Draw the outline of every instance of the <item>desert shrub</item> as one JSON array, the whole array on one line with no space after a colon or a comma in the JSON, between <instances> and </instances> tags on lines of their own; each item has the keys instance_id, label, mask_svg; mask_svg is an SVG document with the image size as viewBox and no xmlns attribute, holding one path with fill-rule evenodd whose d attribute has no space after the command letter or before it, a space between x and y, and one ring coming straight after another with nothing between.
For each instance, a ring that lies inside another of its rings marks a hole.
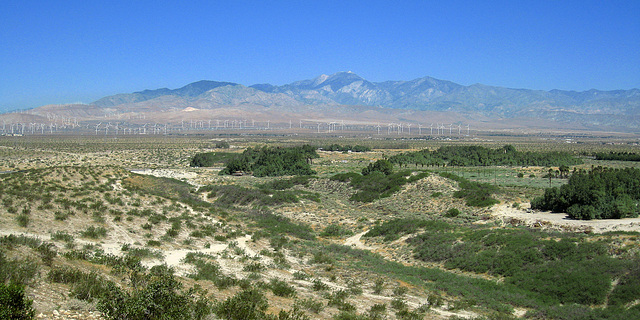
<instances>
[{"instance_id":1,"label":"desert shrub","mask_svg":"<svg viewBox=\"0 0 640 320\"><path fill-rule=\"evenodd\" d=\"M315 264L332 264L335 260L328 254L323 251L315 251L313 255L309 262Z\"/></svg>"},{"instance_id":2,"label":"desert shrub","mask_svg":"<svg viewBox=\"0 0 640 320\"><path fill-rule=\"evenodd\" d=\"M147 242L147 246L152 246L157 247L161 246L162 243L160 241L156 240L148 240Z\"/></svg>"},{"instance_id":3,"label":"desert shrub","mask_svg":"<svg viewBox=\"0 0 640 320\"><path fill-rule=\"evenodd\" d=\"M323 237L339 237L344 236L351 235L354 233L340 225L336 224L331 224L326 227L319 235Z\"/></svg>"},{"instance_id":4,"label":"desert shrub","mask_svg":"<svg viewBox=\"0 0 640 320\"><path fill-rule=\"evenodd\" d=\"M544 306L527 312L525 317L529 319L555 319L559 320L590 319L618 319L622 320L627 319L640 319L640 309L634 308L627 309L621 308L591 308L593 307L574 304L566 304L568 305L548 306Z\"/></svg>"},{"instance_id":5,"label":"desert shrub","mask_svg":"<svg viewBox=\"0 0 640 320\"><path fill-rule=\"evenodd\" d=\"M55 211L54 214L54 220L63 221L64 221L68 218L69 214L70 213L67 213L59 211Z\"/></svg>"},{"instance_id":6,"label":"desert shrub","mask_svg":"<svg viewBox=\"0 0 640 320\"><path fill-rule=\"evenodd\" d=\"M284 190L289 189L297 185L301 185L305 186L308 185L310 180L315 177L311 176L295 176L288 179L277 179L265 184L258 186L262 189L273 190Z\"/></svg>"},{"instance_id":7,"label":"desert shrub","mask_svg":"<svg viewBox=\"0 0 640 320\"><path fill-rule=\"evenodd\" d=\"M640 295L640 261L636 260L631 263L631 267L626 274L622 276L617 285L614 289L609 298L609 304L614 305L621 306L636 300Z\"/></svg>"},{"instance_id":8,"label":"desert shrub","mask_svg":"<svg viewBox=\"0 0 640 320\"><path fill-rule=\"evenodd\" d=\"M23 214L19 214L15 219L19 226L23 227L27 227L30 221L29 215Z\"/></svg>"},{"instance_id":9,"label":"desert shrub","mask_svg":"<svg viewBox=\"0 0 640 320\"><path fill-rule=\"evenodd\" d=\"M65 267L55 267L50 270L47 275L47 280L57 283L69 284L78 282L86 275L82 271L68 267L64 266Z\"/></svg>"},{"instance_id":10,"label":"desert shrub","mask_svg":"<svg viewBox=\"0 0 640 320\"><path fill-rule=\"evenodd\" d=\"M367 315L363 315L350 311L343 311L333 317L333 320L370 320L371 318Z\"/></svg>"},{"instance_id":11,"label":"desert shrub","mask_svg":"<svg viewBox=\"0 0 640 320\"><path fill-rule=\"evenodd\" d=\"M327 305L330 306L336 307L338 310L346 312L352 312L356 310L355 306L347 302L346 299L350 293L344 290L338 290L331 293L326 296L328 300Z\"/></svg>"},{"instance_id":12,"label":"desert shrub","mask_svg":"<svg viewBox=\"0 0 640 320\"><path fill-rule=\"evenodd\" d=\"M444 177L458 182L460 189L454 193L454 197L459 198L464 198L466 201L466 205L477 207L488 207L500 202L490 196L499 190L498 187L487 183L482 183L471 181L448 172L441 172L440 175Z\"/></svg>"},{"instance_id":13,"label":"desert shrub","mask_svg":"<svg viewBox=\"0 0 640 320\"><path fill-rule=\"evenodd\" d=\"M304 224L295 223L288 218L281 215L274 214L263 208L258 208L253 210L248 213L248 217L255 222L255 225L263 229L274 236L279 235L289 235L300 239L309 240L315 239L312 228Z\"/></svg>"},{"instance_id":14,"label":"desert shrub","mask_svg":"<svg viewBox=\"0 0 640 320\"><path fill-rule=\"evenodd\" d=\"M268 302L265 296L259 291L255 289L251 289L247 290L244 290L229 298L224 301L217 304L214 308L215 314L223 319L232 320L261 320L266 318L267 316L265 312L268 307Z\"/></svg>"},{"instance_id":15,"label":"desert shrub","mask_svg":"<svg viewBox=\"0 0 640 320\"><path fill-rule=\"evenodd\" d=\"M195 263L196 268L196 272L192 274L187 275L187 276L196 280L206 280L213 281L217 280L220 275L220 268L217 264L210 262L198 261L200 262Z\"/></svg>"},{"instance_id":16,"label":"desert shrub","mask_svg":"<svg viewBox=\"0 0 640 320\"><path fill-rule=\"evenodd\" d=\"M408 292L408 288L407 287L399 286L393 289L393 295L396 296L400 297L404 296Z\"/></svg>"},{"instance_id":17,"label":"desert shrub","mask_svg":"<svg viewBox=\"0 0 640 320\"><path fill-rule=\"evenodd\" d=\"M406 310L408 307L407 302L401 298L399 297L393 298L390 304L392 308L399 311L402 310Z\"/></svg>"},{"instance_id":18,"label":"desert shrub","mask_svg":"<svg viewBox=\"0 0 640 320\"><path fill-rule=\"evenodd\" d=\"M319 279L314 279L312 282L312 289L315 291L324 291L329 289L329 286L323 282Z\"/></svg>"},{"instance_id":19,"label":"desert shrub","mask_svg":"<svg viewBox=\"0 0 640 320\"><path fill-rule=\"evenodd\" d=\"M105 295L99 299L97 308L110 319L132 319L136 320L151 319L172 319L181 320L202 319L212 311L209 303L204 297L204 293L195 289L180 291L182 284L175 279L171 271L164 268L157 268L145 276L141 284L130 293L109 282Z\"/></svg>"},{"instance_id":20,"label":"desert shrub","mask_svg":"<svg viewBox=\"0 0 640 320\"><path fill-rule=\"evenodd\" d=\"M413 176L411 172L407 170L394 173L385 166L381 165L370 164L367 168L363 169L363 173L366 171L366 174L346 173L337 174L331 177L329 180L345 182L350 182L351 187L358 191L351 196L350 200L361 202L370 202L390 196L399 190L404 184L416 181L428 175L424 172Z\"/></svg>"},{"instance_id":21,"label":"desert shrub","mask_svg":"<svg viewBox=\"0 0 640 320\"><path fill-rule=\"evenodd\" d=\"M611 277L605 274L609 270L602 270L602 261L594 262L563 260L561 261L554 261L544 265L538 266L534 269L528 269L514 275L509 281L521 288L540 293L564 304L571 303L576 303L585 305L600 304L603 302L611 286Z\"/></svg>"},{"instance_id":22,"label":"desert shrub","mask_svg":"<svg viewBox=\"0 0 640 320\"><path fill-rule=\"evenodd\" d=\"M24 292L24 286L12 283L7 284L0 282L0 319L10 319L21 320L34 319L35 311L32 306L33 302L32 300L28 299Z\"/></svg>"},{"instance_id":23,"label":"desert shrub","mask_svg":"<svg viewBox=\"0 0 640 320\"><path fill-rule=\"evenodd\" d=\"M295 288L284 281L275 278L270 281L270 287L274 295L284 297L292 297L296 295L296 291Z\"/></svg>"},{"instance_id":24,"label":"desert shrub","mask_svg":"<svg viewBox=\"0 0 640 320\"><path fill-rule=\"evenodd\" d=\"M460 213L460 211L456 208L450 208L445 214L446 217L457 217Z\"/></svg>"},{"instance_id":25,"label":"desert shrub","mask_svg":"<svg viewBox=\"0 0 640 320\"><path fill-rule=\"evenodd\" d=\"M321 302L316 300L316 299L308 298L310 299L296 300L294 305L296 305L311 312L318 314L319 313L324 309L324 304Z\"/></svg>"},{"instance_id":26,"label":"desert shrub","mask_svg":"<svg viewBox=\"0 0 640 320\"><path fill-rule=\"evenodd\" d=\"M48 265L46 266L51 266L53 259L57 256L57 252L55 249L55 245L51 243L45 242L42 243L42 244L35 248L35 250L40 256L42 260L43 264Z\"/></svg>"},{"instance_id":27,"label":"desert shrub","mask_svg":"<svg viewBox=\"0 0 640 320\"><path fill-rule=\"evenodd\" d=\"M24 285L29 284L38 273L38 264L32 260L26 259L8 259L2 251L0 251L0 283L13 283L19 285Z\"/></svg>"},{"instance_id":28,"label":"desert shrub","mask_svg":"<svg viewBox=\"0 0 640 320\"><path fill-rule=\"evenodd\" d=\"M54 240L62 241L67 242L73 242L74 240L74 236L63 231L58 231L56 232L51 234L51 239Z\"/></svg>"},{"instance_id":29,"label":"desert shrub","mask_svg":"<svg viewBox=\"0 0 640 320\"><path fill-rule=\"evenodd\" d=\"M252 262L247 264L243 267L243 271L248 272L260 272L265 270L265 267L259 262Z\"/></svg>"},{"instance_id":30,"label":"desert shrub","mask_svg":"<svg viewBox=\"0 0 640 320\"><path fill-rule=\"evenodd\" d=\"M290 191L276 191L264 189L257 189L247 188L235 185L222 185L220 186L208 186L202 189L202 191L211 191L208 195L209 198L217 198L215 202L218 205L227 207L237 205L243 206L245 205L270 206L288 203L295 203L299 201L297 193Z\"/></svg>"},{"instance_id":31,"label":"desert shrub","mask_svg":"<svg viewBox=\"0 0 640 320\"><path fill-rule=\"evenodd\" d=\"M70 296L82 300L88 301L90 302L101 297L107 293L109 281L106 280L96 273L86 273L79 270L66 267L57 267L51 269L47 275L48 280L52 282L68 284L71 284Z\"/></svg>"},{"instance_id":32,"label":"desert shrub","mask_svg":"<svg viewBox=\"0 0 640 320\"><path fill-rule=\"evenodd\" d=\"M107 230L103 227L98 227L90 226L80 233L83 237L85 237L95 239L100 239L98 238L106 237L107 233Z\"/></svg>"},{"instance_id":33,"label":"desert shrub","mask_svg":"<svg viewBox=\"0 0 640 320\"><path fill-rule=\"evenodd\" d=\"M384 290L384 286L385 282L383 279L379 278L374 281L373 292L376 294L382 294L380 293Z\"/></svg>"},{"instance_id":34,"label":"desert shrub","mask_svg":"<svg viewBox=\"0 0 640 320\"><path fill-rule=\"evenodd\" d=\"M348 182L352 180L361 176L360 174L352 172L348 172L350 173L342 173L334 175L329 178L333 181Z\"/></svg>"}]
</instances>

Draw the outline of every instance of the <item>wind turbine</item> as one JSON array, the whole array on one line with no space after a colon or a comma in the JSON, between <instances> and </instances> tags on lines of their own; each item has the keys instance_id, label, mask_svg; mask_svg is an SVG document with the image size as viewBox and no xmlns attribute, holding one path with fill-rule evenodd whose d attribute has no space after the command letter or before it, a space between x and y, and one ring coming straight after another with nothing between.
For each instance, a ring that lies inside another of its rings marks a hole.
<instances>
[{"instance_id":1,"label":"wind turbine","mask_svg":"<svg viewBox=\"0 0 640 320\"><path fill-rule=\"evenodd\" d=\"M413 124L407 124L408 129L408 133L410 136L411 132L410 129L412 125Z\"/></svg>"},{"instance_id":2,"label":"wind turbine","mask_svg":"<svg viewBox=\"0 0 640 320\"><path fill-rule=\"evenodd\" d=\"M100 125L101 125L102 122L100 122L96 125L95 129L96 135L98 134L98 130Z\"/></svg>"}]
</instances>

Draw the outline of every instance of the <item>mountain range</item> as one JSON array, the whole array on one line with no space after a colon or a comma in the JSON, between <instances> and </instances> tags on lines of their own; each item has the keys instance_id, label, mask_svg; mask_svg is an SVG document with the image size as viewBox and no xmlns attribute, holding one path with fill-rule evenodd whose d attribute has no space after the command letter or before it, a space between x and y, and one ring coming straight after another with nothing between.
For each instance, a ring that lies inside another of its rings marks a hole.
<instances>
[{"instance_id":1,"label":"mountain range","mask_svg":"<svg viewBox=\"0 0 640 320\"><path fill-rule=\"evenodd\" d=\"M433 123L434 115L462 118L471 121L525 123L529 125L539 123L549 126L563 127L569 124L577 128L588 130L637 131L640 127L640 89L604 91L594 89L582 92L558 90L545 91L541 90L517 89L477 84L466 86L449 81L426 77L405 81L371 82L352 72L340 72L330 75L321 75L313 79L303 80L284 85L258 84L247 86L236 83L203 80L191 83L177 89L165 88L113 95L102 98L88 105L79 105L73 108L65 107L68 115L69 109L80 108L84 114L133 113L151 113L187 110L209 111L230 116L237 112L239 118L248 114L252 117L285 115L301 118L327 118L338 113L342 119L377 120L385 118L371 114L394 114L397 121L417 122L429 117ZM47 105L49 111L53 108Z\"/></svg>"}]
</instances>

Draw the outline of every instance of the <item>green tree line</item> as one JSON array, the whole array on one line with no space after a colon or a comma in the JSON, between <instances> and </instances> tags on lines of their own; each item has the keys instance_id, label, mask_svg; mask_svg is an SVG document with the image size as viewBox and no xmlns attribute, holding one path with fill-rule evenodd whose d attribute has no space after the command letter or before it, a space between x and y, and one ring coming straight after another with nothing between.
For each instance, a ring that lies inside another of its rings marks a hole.
<instances>
[{"instance_id":1,"label":"green tree line","mask_svg":"<svg viewBox=\"0 0 640 320\"><path fill-rule=\"evenodd\" d=\"M232 174L235 172L242 172L251 173L257 177L272 176L295 175L311 175L316 173L309 167L313 159L319 157L314 146L307 145L295 147L271 147L265 146L246 149L242 154L228 161L225 168L219 174Z\"/></svg>"},{"instance_id":2,"label":"green tree line","mask_svg":"<svg viewBox=\"0 0 640 320\"><path fill-rule=\"evenodd\" d=\"M578 171L573 173L567 184L560 187L547 188L543 196L535 198L531 203L532 208L557 212L566 212L571 218L584 220L595 219L604 219L637 217L639 211L638 204L640 200L640 170L634 168L614 169L610 168L596 167L589 171Z\"/></svg>"},{"instance_id":3,"label":"green tree line","mask_svg":"<svg viewBox=\"0 0 640 320\"><path fill-rule=\"evenodd\" d=\"M627 152L608 152L610 153L598 152L600 153L595 153L595 159L598 160L608 160L629 161L640 161L640 154L633 153Z\"/></svg>"},{"instance_id":4,"label":"green tree line","mask_svg":"<svg viewBox=\"0 0 640 320\"><path fill-rule=\"evenodd\" d=\"M322 150L327 151L337 151L346 152L350 151L355 152L367 152L371 151L371 148L366 146L358 145L353 145L355 146L347 145L332 144L325 146L321 147Z\"/></svg>"},{"instance_id":5,"label":"green tree line","mask_svg":"<svg viewBox=\"0 0 640 320\"><path fill-rule=\"evenodd\" d=\"M404 166L412 164L418 166L493 166L497 165L506 166L548 166L573 165L582 164L581 160L565 152L523 152L517 151L512 145L506 145L500 148L492 149L480 146L444 146L434 151L426 149L420 151L403 153L388 158L392 163Z\"/></svg>"}]
</instances>

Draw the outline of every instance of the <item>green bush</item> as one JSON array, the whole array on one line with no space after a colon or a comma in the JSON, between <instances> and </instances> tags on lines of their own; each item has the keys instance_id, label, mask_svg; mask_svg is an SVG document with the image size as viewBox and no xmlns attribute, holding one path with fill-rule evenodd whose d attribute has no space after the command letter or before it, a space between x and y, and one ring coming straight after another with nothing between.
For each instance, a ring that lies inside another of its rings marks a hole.
<instances>
[{"instance_id":1,"label":"green bush","mask_svg":"<svg viewBox=\"0 0 640 320\"><path fill-rule=\"evenodd\" d=\"M267 314L265 312L268 307L268 302L265 296L259 291L255 289L250 289L242 291L220 303L217 304L214 308L216 315L223 319L232 320L261 320L267 318Z\"/></svg>"},{"instance_id":2,"label":"green bush","mask_svg":"<svg viewBox=\"0 0 640 320\"><path fill-rule=\"evenodd\" d=\"M393 173L393 164L389 161L385 159L382 159L370 164L367 167L362 170L362 175L365 176L371 174L375 172L379 172L385 175L389 175Z\"/></svg>"},{"instance_id":3,"label":"green bush","mask_svg":"<svg viewBox=\"0 0 640 320\"><path fill-rule=\"evenodd\" d=\"M317 314L321 312L324 308L324 304L321 302L316 300L316 299L308 298L310 299L296 300L295 305L297 305L300 307Z\"/></svg>"},{"instance_id":4,"label":"green bush","mask_svg":"<svg viewBox=\"0 0 640 320\"><path fill-rule=\"evenodd\" d=\"M335 224L331 224L326 227L319 235L323 237L338 237L351 235L354 233L353 232L349 230L344 228L343 226Z\"/></svg>"},{"instance_id":5,"label":"green bush","mask_svg":"<svg viewBox=\"0 0 640 320\"><path fill-rule=\"evenodd\" d=\"M105 294L98 301L98 310L102 312L110 319L128 319L135 320L152 319L199 320L211 313L211 307L203 292L193 289L185 291L180 291L182 284L174 278L171 269L161 267L153 269L149 274L144 276L143 281L130 293L121 289L112 283L109 283Z\"/></svg>"},{"instance_id":6,"label":"green bush","mask_svg":"<svg viewBox=\"0 0 640 320\"><path fill-rule=\"evenodd\" d=\"M308 225L296 223L284 216L271 213L270 211L262 208L249 211L248 217L254 221L256 226L263 229L273 236L289 235L300 239L309 240L316 239L312 229Z\"/></svg>"},{"instance_id":7,"label":"green bush","mask_svg":"<svg viewBox=\"0 0 640 320\"><path fill-rule=\"evenodd\" d=\"M294 287L288 284L284 281L277 279L273 278L270 283L270 287L274 295L284 297L293 297L296 295L296 291Z\"/></svg>"},{"instance_id":8,"label":"green bush","mask_svg":"<svg viewBox=\"0 0 640 320\"><path fill-rule=\"evenodd\" d=\"M618 283L615 287L609 298L609 304L611 305L622 306L636 300L640 295L640 261L637 259L631 263L631 267L625 275L621 277Z\"/></svg>"},{"instance_id":9,"label":"green bush","mask_svg":"<svg viewBox=\"0 0 640 320\"><path fill-rule=\"evenodd\" d=\"M456 208L450 208L445 214L446 217L457 217L460 213L460 211Z\"/></svg>"},{"instance_id":10,"label":"green bush","mask_svg":"<svg viewBox=\"0 0 640 320\"><path fill-rule=\"evenodd\" d=\"M19 214L15 219L19 226L23 227L27 227L30 221L30 219L28 215L24 214Z\"/></svg>"},{"instance_id":11,"label":"green bush","mask_svg":"<svg viewBox=\"0 0 640 320\"><path fill-rule=\"evenodd\" d=\"M400 190L404 184L414 182L429 175L425 172L413 175L412 172L407 170L394 173L386 165L382 164L376 165L376 163L382 163L389 164L383 160L379 160L378 162L369 165L367 168L363 169L363 174L353 173L343 173L332 176L329 180L344 182L349 182L352 187L358 190L349 200L363 202L371 202L383 198L388 197Z\"/></svg>"},{"instance_id":12,"label":"green bush","mask_svg":"<svg viewBox=\"0 0 640 320\"><path fill-rule=\"evenodd\" d=\"M33 301L27 298L24 292L24 287L20 285L11 283L8 284L0 283L0 319L13 319L17 320L28 319L34 319L35 311L32 306Z\"/></svg>"},{"instance_id":13,"label":"green bush","mask_svg":"<svg viewBox=\"0 0 640 320\"><path fill-rule=\"evenodd\" d=\"M91 226L86 229L80 233L83 237L91 238L94 239L98 239L104 237L106 237L107 233L107 230L103 227L97 227Z\"/></svg>"},{"instance_id":14,"label":"green bush","mask_svg":"<svg viewBox=\"0 0 640 320\"><path fill-rule=\"evenodd\" d=\"M20 285L25 285L30 283L38 273L38 264L30 259L7 259L4 253L0 250L0 283L12 283Z\"/></svg>"},{"instance_id":15,"label":"green bush","mask_svg":"<svg viewBox=\"0 0 640 320\"><path fill-rule=\"evenodd\" d=\"M457 198L462 198L466 199L466 205L477 207L487 207L499 203L499 200L493 199L491 195L499 190L498 187L487 183L482 183L470 181L462 177L446 172L441 172L440 175L444 177L458 182L460 189L452 194Z\"/></svg>"}]
</instances>

